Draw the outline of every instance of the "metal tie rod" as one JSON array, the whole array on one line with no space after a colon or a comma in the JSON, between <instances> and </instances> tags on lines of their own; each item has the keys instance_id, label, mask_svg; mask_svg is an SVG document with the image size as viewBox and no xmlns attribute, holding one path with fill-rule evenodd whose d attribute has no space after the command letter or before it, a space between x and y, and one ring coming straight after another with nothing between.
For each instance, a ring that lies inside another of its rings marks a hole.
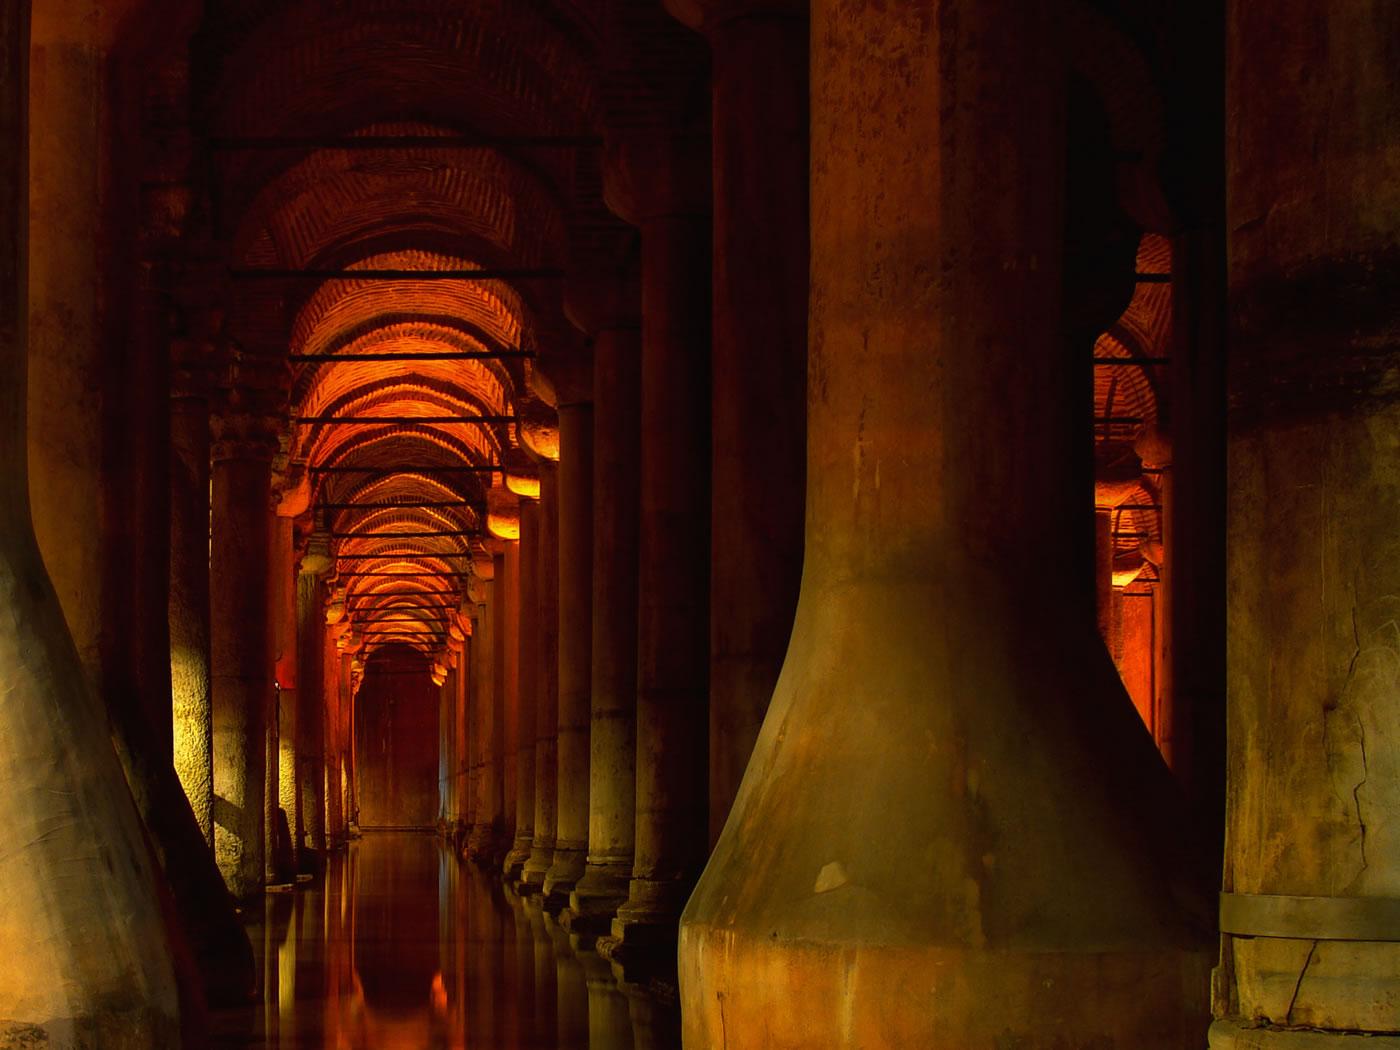
<instances>
[{"instance_id":1,"label":"metal tie rod","mask_svg":"<svg viewBox=\"0 0 1400 1050\"><path fill-rule=\"evenodd\" d=\"M416 424L446 424L457 423L496 424L516 422L518 417L511 415L480 415L478 416L436 416L418 417L364 416L297 416L294 421L299 424L405 425Z\"/></svg>"},{"instance_id":2,"label":"metal tie rod","mask_svg":"<svg viewBox=\"0 0 1400 1050\"><path fill-rule=\"evenodd\" d=\"M358 269L337 268L323 269L296 269L257 267L229 270L230 278L237 280L293 280L298 279L321 280L347 279L373 281L469 281L549 279L557 280L564 278L564 270L556 268L506 268L417 270L390 268Z\"/></svg>"},{"instance_id":3,"label":"metal tie rod","mask_svg":"<svg viewBox=\"0 0 1400 1050\"><path fill-rule=\"evenodd\" d=\"M369 353L293 354L287 356L289 360L296 363L313 362L412 361L449 361L524 358L535 358L535 352L520 350L480 352L437 352L417 353L403 352Z\"/></svg>"},{"instance_id":4,"label":"metal tie rod","mask_svg":"<svg viewBox=\"0 0 1400 1050\"><path fill-rule=\"evenodd\" d=\"M462 134L437 136L415 135L315 136L228 136L214 137L209 140L210 149L222 151L255 150L324 149L367 150L374 149L474 149L501 146L533 148L602 148L602 137L594 135L516 135Z\"/></svg>"}]
</instances>

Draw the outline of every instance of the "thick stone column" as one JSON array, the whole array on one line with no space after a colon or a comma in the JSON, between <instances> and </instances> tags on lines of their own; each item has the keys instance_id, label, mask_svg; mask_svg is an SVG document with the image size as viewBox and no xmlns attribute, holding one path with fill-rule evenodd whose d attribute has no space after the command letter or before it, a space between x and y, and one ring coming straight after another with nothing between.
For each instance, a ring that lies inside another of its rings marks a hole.
<instances>
[{"instance_id":1,"label":"thick stone column","mask_svg":"<svg viewBox=\"0 0 1400 1050\"><path fill-rule=\"evenodd\" d=\"M508 699L515 729L514 794L514 843L504 862L504 872L508 882L513 883L520 878L532 848L535 810L535 731L539 674L537 645L539 625L540 512L538 500L522 499L520 503L519 542L507 546L507 576L513 581L516 598L514 624L508 624L507 658L511 663L507 675L514 678L514 692Z\"/></svg>"},{"instance_id":2,"label":"thick stone column","mask_svg":"<svg viewBox=\"0 0 1400 1050\"><path fill-rule=\"evenodd\" d=\"M270 605L268 587L272 545L271 460L276 448L275 434L269 417L228 411L214 416L212 454L211 647L214 757L215 855L230 891L239 899L260 892L264 884L266 853L266 741L273 694L271 639L268 624Z\"/></svg>"},{"instance_id":3,"label":"thick stone column","mask_svg":"<svg viewBox=\"0 0 1400 1050\"><path fill-rule=\"evenodd\" d=\"M344 846L344 838L341 832L342 821L340 760L336 745L338 712L340 707L341 679L341 650L348 625L339 620L344 614L343 591L339 601L329 601L326 611L327 625L323 650L323 687L322 724L325 813L325 832L328 850Z\"/></svg>"},{"instance_id":4,"label":"thick stone column","mask_svg":"<svg viewBox=\"0 0 1400 1050\"><path fill-rule=\"evenodd\" d=\"M471 752L473 744L468 704L468 684L472 671L472 637L470 633L470 618L462 611L457 629L466 626L458 655L458 663L453 701L455 734L453 777L454 806L456 819L450 834L455 854L465 843L468 830L471 826L473 801L470 786Z\"/></svg>"},{"instance_id":5,"label":"thick stone column","mask_svg":"<svg viewBox=\"0 0 1400 1050\"><path fill-rule=\"evenodd\" d=\"M558 766L557 743L559 707L559 514L558 469L554 460L541 459L538 466L540 479L537 608L534 657L536 663L535 790L534 834L531 853L522 873L522 887L530 892L541 890L553 859L557 829L558 799Z\"/></svg>"},{"instance_id":6,"label":"thick stone column","mask_svg":"<svg viewBox=\"0 0 1400 1050\"><path fill-rule=\"evenodd\" d=\"M594 332L595 443L593 473L593 563L588 845L585 872L570 896L564 923L577 932L606 932L618 906L625 901L631 874L635 839L635 796L639 493L640 475L640 301L635 272L579 290L571 283L567 305L576 318L584 306L612 305L594 324L584 323L584 330Z\"/></svg>"},{"instance_id":7,"label":"thick stone column","mask_svg":"<svg viewBox=\"0 0 1400 1050\"><path fill-rule=\"evenodd\" d=\"M213 845L213 765L210 669L209 531L210 527L210 371L207 345L183 340L172 347L170 502L170 569L168 611L169 623L174 765L207 844Z\"/></svg>"},{"instance_id":8,"label":"thick stone column","mask_svg":"<svg viewBox=\"0 0 1400 1050\"><path fill-rule=\"evenodd\" d=\"M158 879L131 794L105 729L102 711L82 677L78 656L38 551L29 511L26 459L26 230L28 215L27 85L30 42L28 2L0 8L0 444L8 466L0 475L0 606L0 664L6 668L0 723L7 744L0 756L0 779L6 816L0 827L0 1009L0 1042L61 1042L78 1033L101 1033L106 1044L117 1048L180 1045L176 978L157 889Z\"/></svg>"},{"instance_id":9,"label":"thick stone column","mask_svg":"<svg viewBox=\"0 0 1400 1050\"><path fill-rule=\"evenodd\" d=\"M640 491L636 815L636 842L629 898L614 918L613 935L627 942L674 938L675 923L707 856L708 762L709 565L702 552L709 551L709 423L710 233L708 144L691 138L664 139L659 136L613 144L605 174L607 202L642 230L641 484Z\"/></svg>"},{"instance_id":10,"label":"thick stone column","mask_svg":"<svg viewBox=\"0 0 1400 1050\"><path fill-rule=\"evenodd\" d=\"M324 758L324 671L326 638L321 612L321 578L331 566L328 536L312 534L297 577L296 610L298 681L298 780L300 787L303 834L298 840L298 849L305 847L312 851L308 866L299 862L298 867L302 872L320 870L326 849L326 812Z\"/></svg>"},{"instance_id":11,"label":"thick stone column","mask_svg":"<svg viewBox=\"0 0 1400 1050\"><path fill-rule=\"evenodd\" d=\"M503 850L504 824L502 777L503 728L496 688L500 650L499 611L503 582L497 574L503 575L503 555L487 556L477 561L473 587L477 613L473 626L474 656L471 666L472 691L469 701L471 712L473 748L473 823L468 842L468 854L484 866L494 867Z\"/></svg>"},{"instance_id":12,"label":"thick stone column","mask_svg":"<svg viewBox=\"0 0 1400 1050\"><path fill-rule=\"evenodd\" d=\"M1265 13L1237 1L1227 5L1227 228L1229 235L1228 733L1227 841L1221 916L1224 941L1211 1047L1296 1049L1400 1044L1400 769L1393 740L1400 729L1397 618L1400 589L1400 411L1393 380L1400 362L1400 158L1395 148L1400 102L1389 72L1400 37L1400 10L1297 0Z\"/></svg>"},{"instance_id":13,"label":"thick stone column","mask_svg":"<svg viewBox=\"0 0 1400 1050\"><path fill-rule=\"evenodd\" d=\"M274 547L269 585L272 601L271 609L275 686L277 792L270 812L279 819L268 839L278 847L273 866L279 883L293 881L296 873L296 845L302 834L297 756L298 744L298 670L296 605L297 571L293 519L279 514L274 517ZM284 814L288 833L285 843L281 839L279 810Z\"/></svg>"},{"instance_id":14,"label":"thick stone column","mask_svg":"<svg viewBox=\"0 0 1400 1050\"><path fill-rule=\"evenodd\" d=\"M712 475L709 832L712 844L726 819L758 733L788 645L801 576L803 517L805 507L808 250L808 2L799 0L668 0L668 10L709 37L712 55L713 201Z\"/></svg>"},{"instance_id":15,"label":"thick stone column","mask_svg":"<svg viewBox=\"0 0 1400 1050\"><path fill-rule=\"evenodd\" d=\"M499 633L497 648L496 688L498 711L502 727L502 803L504 835L512 850L515 846L517 776L516 771L517 741L519 601L519 539L503 543L502 561L497 569L501 583Z\"/></svg>"},{"instance_id":16,"label":"thick stone column","mask_svg":"<svg viewBox=\"0 0 1400 1050\"><path fill-rule=\"evenodd\" d=\"M592 631L593 533L593 407L591 400L562 403L558 409L560 429L558 560L559 571L558 712L557 739L558 779L557 833L553 861L542 886L552 911L562 906L584 872L588 849L589 811L590 682ZM586 392L591 396L591 362Z\"/></svg>"},{"instance_id":17,"label":"thick stone column","mask_svg":"<svg viewBox=\"0 0 1400 1050\"><path fill-rule=\"evenodd\" d=\"M1194 921L1182 915L1200 876L1180 832L1183 806L1169 774L1124 692L1094 624L1088 484L1088 386L1065 358L1060 320L1065 110L1053 4L1020 0L943 0L933 3L813 3L812 242L807 523L803 585L791 647L733 810L682 920L679 961L685 1045L771 1048L868 1046L1181 1048L1199 1043L1208 987L1207 904L1196 896ZM997 438L989 441L976 422L996 416Z\"/></svg>"}]
</instances>

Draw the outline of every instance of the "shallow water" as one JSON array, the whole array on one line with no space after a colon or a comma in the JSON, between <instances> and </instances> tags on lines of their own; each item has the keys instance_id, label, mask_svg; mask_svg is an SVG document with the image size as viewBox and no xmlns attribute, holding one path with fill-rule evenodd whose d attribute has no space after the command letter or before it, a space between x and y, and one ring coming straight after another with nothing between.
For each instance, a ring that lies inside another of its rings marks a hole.
<instances>
[{"instance_id":1,"label":"shallow water","mask_svg":"<svg viewBox=\"0 0 1400 1050\"><path fill-rule=\"evenodd\" d=\"M610 964L590 950L571 947L568 935L540 910L536 899L522 899L504 890L499 881L448 854L432 833L371 831L332 858L324 880L289 892L267 893L262 916L247 916L263 980L263 1001L247 1008L216 1012L210 1046L219 1050L359 1050L433 1050L455 1048L485 1050L675 1050L679 1045L676 1011L632 986L620 989Z\"/></svg>"}]
</instances>

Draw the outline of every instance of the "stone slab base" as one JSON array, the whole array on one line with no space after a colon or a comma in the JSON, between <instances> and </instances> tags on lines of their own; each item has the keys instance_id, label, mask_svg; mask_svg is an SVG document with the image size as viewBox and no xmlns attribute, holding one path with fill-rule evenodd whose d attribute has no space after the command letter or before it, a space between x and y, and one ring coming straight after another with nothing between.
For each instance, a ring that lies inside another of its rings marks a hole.
<instances>
[{"instance_id":1,"label":"stone slab base","mask_svg":"<svg viewBox=\"0 0 1400 1050\"><path fill-rule=\"evenodd\" d=\"M901 1050L918 1047L970 1050L1080 1050L1180 1050L1203 1045L1209 1022L1209 953L1167 949L1152 951L1018 951L954 946L821 943L788 939L771 933L743 936L731 928L715 930L683 925L679 956L685 1046L749 1050Z\"/></svg>"},{"instance_id":2,"label":"stone slab base","mask_svg":"<svg viewBox=\"0 0 1400 1050\"><path fill-rule=\"evenodd\" d=\"M1373 1035L1306 1030L1266 1028L1252 1028L1237 1020L1225 1019L1215 1021L1209 1028L1209 1050L1400 1050L1400 1034Z\"/></svg>"}]
</instances>

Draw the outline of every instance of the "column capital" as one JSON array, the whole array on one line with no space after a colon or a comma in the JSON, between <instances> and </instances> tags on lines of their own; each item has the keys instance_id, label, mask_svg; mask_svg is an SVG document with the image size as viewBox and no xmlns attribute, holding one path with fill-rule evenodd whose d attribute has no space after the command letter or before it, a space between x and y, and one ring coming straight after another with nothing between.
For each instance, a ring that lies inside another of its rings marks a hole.
<instances>
[{"instance_id":1,"label":"column capital","mask_svg":"<svg viewBox=\"0 0 1400 1050\"><path fill-rule=\"evenodd\" d=\"M613 252L597 252L577 253L571 261L563 286L564 312L571 322L592 339L605 330L638 329L641 323L640 258L635 237L623 249Z\"/></svg>"},{"instance_id":2,"label":"column capital","mask_svg":"<svg viewBox=\"0 0 1400 1050\"><path fill-rule=\"evenodd\" d=\"M712 211L711 186L711 146L709 134L698 134L694 129L631 128L606 134L602 165L605 203L616 214L632 225L641 226L648 220L670 216L707 215Z\"/></svg>"},{"instance_id":3,"label":"column capital","mask_svg":"<svg viewBox=\"0 0 1400 1050\"><path fill-rule=\"evenodd\" d=\"M211 460L215 462L234 460L251 460L271 463L278 450L278 419L268 414L238 411L217 413L211 417Z\"/></svg>"},{"instance_id":4,"label":"column capital","mask_svg":"<svg viewBox=\"0 0 1400 1050\"><path fill-rule=\"evenodd\" d=\"M324 530L317 530L308 535L304 552L301 556L298 569L300 573L318 576L323 575L331 569L334 563L330 550L330 534Z\"/></svg>"}]
</instances>

